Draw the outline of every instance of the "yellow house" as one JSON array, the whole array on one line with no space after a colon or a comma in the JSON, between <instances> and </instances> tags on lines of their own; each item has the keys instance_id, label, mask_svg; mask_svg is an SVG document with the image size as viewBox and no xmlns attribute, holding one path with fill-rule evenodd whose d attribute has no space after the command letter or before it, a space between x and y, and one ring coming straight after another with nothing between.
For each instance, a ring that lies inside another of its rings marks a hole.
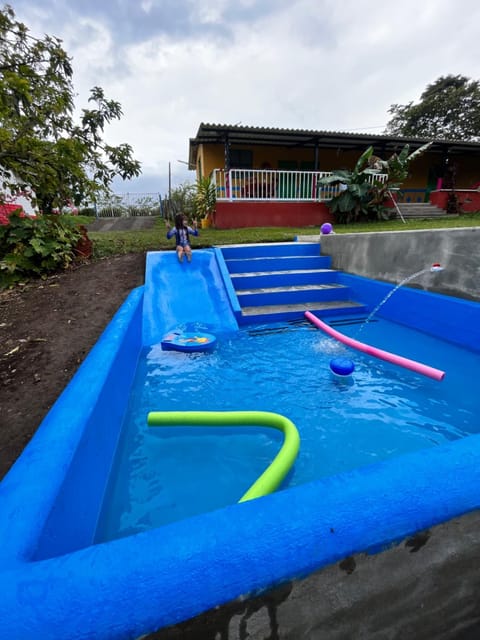
<instances>
[{"instance_id":1,"label":"yellow house","mask_svg":"<svg viewBox=\"0 0 480 640\"><path fill-rule=\"evenodd\" d=\"M338 187L326 189L318 184L320 178L338 169L353 169L359 157L369 146L373 147L375 155L387 160L393 153L399 153L407 143L411 153L429 141L424 139L378 135L211 124L202 123L189 145L189 167L196 172L197 178L210 176L216 187L217 199L215 225L220 228L251 226L299 226L318 225L332 218L325 202L335 194ZM405 202L428 202L431 193L442 189L445 180L454 178L456 189L469 189L480 181L480 144L473 142L434 140L427 151L411 164L411 173L403 185L401 197Z\"/></svg>"}]
</instances>

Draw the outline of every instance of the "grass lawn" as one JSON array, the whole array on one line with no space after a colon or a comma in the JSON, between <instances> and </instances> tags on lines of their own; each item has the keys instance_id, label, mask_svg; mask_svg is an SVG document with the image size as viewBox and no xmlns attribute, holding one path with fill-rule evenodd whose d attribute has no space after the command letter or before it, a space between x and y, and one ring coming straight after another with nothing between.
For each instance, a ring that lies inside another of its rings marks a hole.
<instances>
[{"instance_id":1,"label":"grass lawn","mask_svg":"<svg viewBox=\"0 0 480 640\"><path fill-rule=\"evenodd\" d=\"M94 246L94 257L98 258L129 253L170 249L174 248L173 240L167 240L164 219L158 218L153 229L148 230L134 231L88 232ZM226 230L208 229L200 229L200 236L192 239L192 248L202 248L227 244L242 244L266 242L284 242L293 241L296 236L310 235L318 237L319 227L258 227ZM407 220L405 224L400 220L384 221L343 225L334 225L335 234L389 231L405 231L425 229L452 228L480 226L480 212L470 214L451 218L428 220ZM82 218L79 222L86 223L91 222L91 218Z\"/></svg>"}]
</instances>

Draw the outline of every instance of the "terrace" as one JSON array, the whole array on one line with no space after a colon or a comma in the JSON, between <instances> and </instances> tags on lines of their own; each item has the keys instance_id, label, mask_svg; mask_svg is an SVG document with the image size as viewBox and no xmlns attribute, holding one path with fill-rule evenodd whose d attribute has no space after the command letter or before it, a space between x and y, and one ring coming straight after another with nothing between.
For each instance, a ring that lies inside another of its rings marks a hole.
<instances>
[{"instance_id":1,"label":"terrace","mask_svg":"<svg viewBox=\"0 0 480 640\"><path fill-rule=\"evenodd\" d=\"M217 199L216 205L215 224L217 228L233 228L257 226L319 226L325 222L333 222L333 218L328 206L327 202L340 193L344 186L340 182L326 185L321 180L333 174L329 171L254 169L233 169L227 170L216 168L211 173L212 182L215 186ZM388 175L372 171L368 181L384 183L388 180Z\"/></svg>"},{"instance_id":2,"label":"terrace","mask_svg":"<svg viewBox=\"0 0 480 640\"><path fill-rule=\"evenodd\" d=\"M332 172L318 171L297 171L262 169L231 169L227 172L223 169L215 169L212 173L212 181L216 188L217 201L264 201L287 202L327 202L340 193L342 189L342 183L326 185L322 183L322 179L332 175ZM368 180L373 184L375 182L386 183L388 179L388 174L373 172Z\"/></svg>"}]
</instances>

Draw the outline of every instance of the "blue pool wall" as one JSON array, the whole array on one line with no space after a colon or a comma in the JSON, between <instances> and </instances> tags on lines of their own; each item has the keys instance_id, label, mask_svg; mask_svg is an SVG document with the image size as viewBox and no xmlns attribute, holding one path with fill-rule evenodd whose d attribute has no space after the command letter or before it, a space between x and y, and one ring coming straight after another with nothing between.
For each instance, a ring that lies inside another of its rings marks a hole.
<instances>
[{"instance_id":1,"label":"blue pool wall","mask_svg":"<svg viewBox=\"0 0 480 640\"><path fill-rule=\"evenodd\" d=\"M116 446L119 439L119 429L126 411L130 390L141 348L141 327L143 287L139 287L131 294L113 323L114 330L105 332L97 345L100 361L107 357L108 376L97 388L90 384L90 376L85 377L84 384L69 398L64 399L65 404L71 402L78 415L78 397L82 399L82 407L92 407L84 426L80 425L81 437L72 458L60 490L43 528L34 557L35 561L88 546L92 543ZM101 371L95 350L90 354L94 361L87 364L93 375L97 375ZM83 401L90 393L93 397L91 403ZM85 464L87 460L91 462L86 473Z\"/></svg>"},{"instance_id":2,"label":"blue pool wall","mask_svg":"<svg viewBox=\"0 0 480 640\"><path fill-rule=\"evenodd\" d=\"M116 314L69 384L51 409L20 457L0 485L2 512L0 519L0 567L9 566L16 563L55 555L91 544L105 485L119 433L140 351L143 287L133 290Z\"/></svg>"},{"instance_id":3,"label":"blue pool wall","mask_svg":"<svg viewBox=\"0 0 480 640\"><path fill-rule=\"evenodd\" d=\"M0 516L0 637L71 638L131 638L181 621L241 597L256 595L287 581L298 580L341 559L362 552L378 553L412 534L480 508L480 436L475 436L345 473L115 541L92 546L100 506L141 344L144 287L132 292L0 486L2 509ZM454 314L455 300L414 290L411 301L417 309L427 300L433 313ZM357 290L378 303L376 284L364 278L354 278ZM478 324L478 308L474 303L462 302L461 319L467 310L471 322ZM449 340L453 324L447 322L436 329ZM476 333L469 328L466 346L477 348ZM464 332L464 323L452 333L456 339ZM398 293L400 300L410 295L406 290Z\"/></svg>"},{"instance_id":4,"label":"blue pool wall","mask_svg":"<svg viewBox=\"0 0 480 640\"><path fill-rule=\"evenodd\" d=\"M480 303L464 300L438 293L402 286L376 311L380 317L417 329L435 337L475 351L480 351ZM371 313L388 295L394 287L391 283L381 282L350 274L339 272L337 276L339 283L351 288L353 298L360 300L368 306Z\"/></svg>"}]
</instances>

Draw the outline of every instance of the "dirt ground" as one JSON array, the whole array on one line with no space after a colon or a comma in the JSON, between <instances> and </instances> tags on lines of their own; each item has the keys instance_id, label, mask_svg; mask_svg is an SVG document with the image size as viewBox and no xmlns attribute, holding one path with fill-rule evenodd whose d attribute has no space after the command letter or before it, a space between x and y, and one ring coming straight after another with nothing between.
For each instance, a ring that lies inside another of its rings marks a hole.
<instances>
[{"instance_id":1,"label":"dirt ground","mask_svg":"<svg viewBox=\"0 0 480 640\"><path fill-rule=\"evenodd\" d=\"M131 254L78 265L61 274L52 276L45 280L34 281L22 287L7 291L0 291L0 479L4 476L23 450L42 420L130 291L144 282L145 254Z\"/></svg>"}]
</instances>

